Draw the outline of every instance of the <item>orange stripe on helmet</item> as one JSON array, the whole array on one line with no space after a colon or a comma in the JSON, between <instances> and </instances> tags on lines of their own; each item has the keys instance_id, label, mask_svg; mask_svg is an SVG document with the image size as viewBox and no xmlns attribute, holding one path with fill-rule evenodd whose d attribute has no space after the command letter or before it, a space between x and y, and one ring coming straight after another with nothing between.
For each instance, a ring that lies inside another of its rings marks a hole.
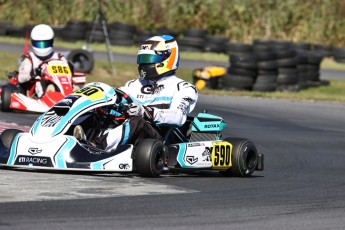
<instances>
[{"instance_id":1,"label":"orange stripe on helmet","mask_svg":"<svg viewBox=\"0 0 345 230\"><path fill-rule=\"evenodd\" d=\"M170 54L169 60L167 66L167 68L172 69L172 67L173 67L176 55L176 47L175 47L171 49L172 51L171 56Z\"/></svg>"}]
</instances>

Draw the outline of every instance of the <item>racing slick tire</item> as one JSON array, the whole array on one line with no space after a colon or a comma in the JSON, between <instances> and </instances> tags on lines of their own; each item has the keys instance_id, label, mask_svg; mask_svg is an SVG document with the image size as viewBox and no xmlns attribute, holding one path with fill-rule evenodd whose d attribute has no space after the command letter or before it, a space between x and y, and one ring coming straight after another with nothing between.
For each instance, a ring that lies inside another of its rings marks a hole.
<instances>
[{"instance_id":1,"label":"racing slick tire","mask_svg":"<svg viewBox=\"0 0 345 230\"><path fill-rule=\"evenodd\" d=\"M14 129L8 129L4 130L0 135L0 138L2 142L6 148L10 148L15 137L18 133L22 133L23 132L22 130Z\"/></svg>"},{"instance_id":2,"label":"racing slick tire","mask_svg":"<svg viewBox=\"0 0 345 230\"><path fill-rule=\"evenodd\" d=\"M258 163L257 150L255 144L251 141L247 139L241 138L226 138L224 141L231 143L233 147L232 152L231 161L232 159L232 167L229 169L225 171L220 171L220 174L224 176L232 176L245 177L249 176L253 173L256 168Z\"/></svg>"},{"instance_id":3,"label":"racing slick tire","mask_svg":"<svg viewBox=\"0 0 345 230\"><path fill-rule=\"evenodd\" d=\"M135 164L136 170L138 174L144 177L158 177L162 172L164 168L165 160L165 155L164 146L162 142L156 139L143 139L136 148L135 157Z\"/></svg>"},{"instance_id":4,"label":"racing slick tire","mask_svg":"<svg viewBox=\"0 0 345 230\"><path fill-rule=\"evenodd\" d=\"M6 112L11 111L10 105L11 103L11 95L15 90L15 88L9 85L2 87L1 98L1 111Z\"/></svg>"}]
</instances>

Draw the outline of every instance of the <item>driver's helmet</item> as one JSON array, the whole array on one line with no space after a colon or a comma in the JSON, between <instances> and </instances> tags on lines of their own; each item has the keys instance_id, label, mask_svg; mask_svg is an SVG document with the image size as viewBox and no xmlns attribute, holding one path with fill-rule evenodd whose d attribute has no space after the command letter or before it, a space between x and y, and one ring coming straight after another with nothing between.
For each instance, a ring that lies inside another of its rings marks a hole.
<instances>
[{"instance_id":1,"label":"driver's helmet","mask_svg":"<svg viewBox=\"0 0 345 230\"><path fill-rule=\"evenodd\" d=\"M38 25L37 25L32 29L30 37L31 37L31 42L33 51L35 55L41 59L47 58L54 52L53 48L54 36L54 32L52 28L48 25L44 24L40 24Z\"/></svg>"},{"instance_id":2,"label":"driver's helmet","mask_svg":"<svg viewBox=\"0 0 345 230\"><path fill-rule=\"evenodd\" d=\"M164 35L160 36L155 36L148 39L144 41L140 48L138 52L137 60L139 75L140 79L151 80L156 80L162 77L166 76L173 75L175 71L179 65L179 52L177 43L175 38L169 35Z\"/></svg>"}]
</instances>

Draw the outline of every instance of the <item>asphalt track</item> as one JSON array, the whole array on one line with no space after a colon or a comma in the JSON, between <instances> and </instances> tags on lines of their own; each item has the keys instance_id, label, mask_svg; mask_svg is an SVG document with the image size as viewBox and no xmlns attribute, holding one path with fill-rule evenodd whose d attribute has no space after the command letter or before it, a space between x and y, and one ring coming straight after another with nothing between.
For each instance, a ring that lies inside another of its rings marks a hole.
<instances>
[{"instance_id":1,"label":"asphalt track","mask_svg":"<svg viewBox=\"0 0 345 230\"><path fill-rule=\"evenodd\" d=\"M251 178L224 178L213 172L204 172L189 174L168 174L156 179L143 179L134 174L81 174L26 171L0 169L0 229L146 229L278 229L282 230L299 229L345 229L345 182L344 178L345 152L345 104L293 101L252 98L207 96L201 95L195 113L207 109L210 113L221 114L228 123L224 136L248 137L255 142L259 151L265 155L265 171L255 173ZM7 113L0 113L0 119L4 122L14 122L25 127L31 125L36 118L37 114Z\"/></svg>"}]
</instances>

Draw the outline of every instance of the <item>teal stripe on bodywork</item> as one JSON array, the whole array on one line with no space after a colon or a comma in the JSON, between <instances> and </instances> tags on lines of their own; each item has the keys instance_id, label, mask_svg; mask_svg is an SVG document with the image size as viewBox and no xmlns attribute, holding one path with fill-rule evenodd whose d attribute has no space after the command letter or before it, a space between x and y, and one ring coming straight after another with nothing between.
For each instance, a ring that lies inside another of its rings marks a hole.
<instances>
[{"instance_id":1,"label":"teal stripe on bodywork","mask_svg":"<svg viewBox=\"0 0 345 230\"><path fill-rule=\"evenodd\" d=\"M45 114L42 114L37 120L37 121L34 125L32 131L33 131L33 135L35 135L38 127L40 125L41 121Z\"/></svg>"},{"instance_id":2,"label":"teal stripe on bodywork","mask_svg":"<svg viewBox=\"0 0 345 230\"><path fill-rule=\"evenodd\" d=\"M56 166L59 168L67 168L66 163L64 156L64 153L67 152L68 154L75 145L76 144L76 140L74 138L70 137L66 137L67 139L66 141L59 150L55 157Z\"/></svg>"},{"instance_id":3,"label":"teal stripe on bodywork","mask_svg":"<svg viewBox=\"0 0 345 230\"><path fill-rule=\"evenodd\" d=\"M125 130L123 131L125 131L122 143L121 143L122 145L127 143L129 137L130 129L129 121L126 121L125 126Z\"/></svg>"},{"instance_id":4,"label":"teal stripe on bodywork","mask_svg":"<svg viewBox=\"0 0 345 230\"><path fill-rule=\"evenodd\" d=\"M7 162L8 165L14 165L15 156L16 156L17 145L20 137L23 136L23 133L19 133L14 139L12 145L11 144L10 154L9 158Z\"/></svg>"},{"instance_id":5,"label":"teal stripe on bodywork","mask_svg":"<svg viewBox=\"0 0 345 230\"><path fill-rule=\"evenodd\" d=\"M96 162L90 164L91 169L96 170L101 170L105 169L102 167L112 159L106 158L108 159L106 159Z\"/></svg>"},{"instance_id":6,"label":"teal stripe on bodywork","mask_svg":"<svg viewBox=\"0 0 345 230\"><path fill-rule=\"evenodd\" d=\"M180 146L177 158L177 160L183 169L184 168L188 168L188 166L184 163L184 159L183 159L185 154L186 148L186 144L179 144L179 148Z\"/></svg>"}]
</instances>

